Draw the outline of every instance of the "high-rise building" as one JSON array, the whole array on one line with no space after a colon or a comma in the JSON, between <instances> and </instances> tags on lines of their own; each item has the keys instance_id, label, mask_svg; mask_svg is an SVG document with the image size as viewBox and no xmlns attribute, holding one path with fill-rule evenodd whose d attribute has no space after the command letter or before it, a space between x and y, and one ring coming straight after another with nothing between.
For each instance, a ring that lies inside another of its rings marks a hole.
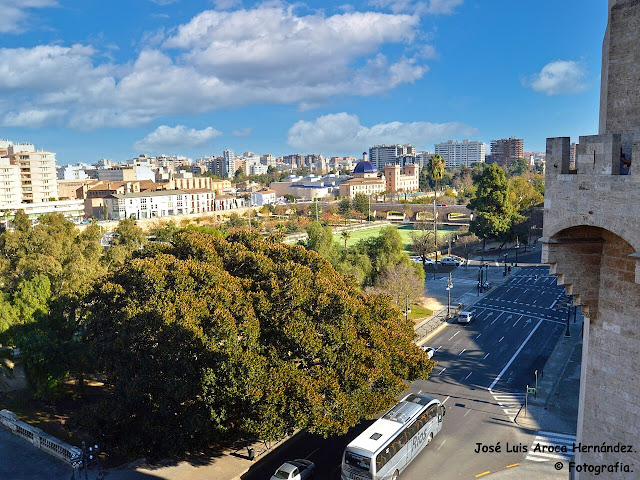
<instances>
[{"instance_id":1,"label":"high-rise building","mask_svg":"<svg viewBox=\"0 0 640 480\"><path fill-rule=\"evenodd\" d=\"M54 153L42 151L35 151L33 145L29 144L15 144L8 147L8 153L5 157L9 159L10 164L19 166L21 179L22 203L31 203L46 202L53 198L57 198L57 192L58 188L57 181L56 158Z\"/></svg>"},{"instance_id":2,"label":"high-rise building","mask_svg":"<svg viewBox=\"0 0 640 480\"><path fill-rule=\"evenodd\" d=\"M523 140L512 137L507 139L493 140L491 143L491 159L486 161L489 163L496 163L501 166L506 167L510 166L512 162L523 156Z\"/></svg>"},{"instance_id":3,"label":"high-rise building","mask_svg":"<svg viewBox=\"0 0 640 480\"><path fill-rule=\"evenodd\" d=\"M234 175L236 170L235 165L235 153L231 150L227 149L223 151L223 160L220 171L219 175L224 178L232 178Z\"/></svg>"},{"instance_id":4,"label":"high-rise building","mask_svg":"<svg viewBox=\"0 0 640 480\"><path fill-rule=\"evenodd\" d=\"M435 152L443 157L446 167L452 167L469 166L474 163L481 163L485 161L485 147L483 142L464 140L460 143L457 141L450 140L446 142L435 144Z\"/></svg>"},{"instance_id":5,"label":"high-rise building","mask_svg":"<svg viewBox=\"0 0 640 480\"><path fill-rule=\"evenodd\" d=\"M9 158L5 157L0 159L0 208L6 205L22 203L22 190L20 170L20 165L12 164Z\"/></svg>"},{"instance_id":6,"label":"high-rise building","mask_svg":"<svg viewBox=\"0 0 640 480\"><path fill-rule=\"evenodd\" d=\"M396 145L375 145L369 149L369 161L376 167L378 171L383 171L386 164L396 164L399 156L409 155L416 156L416 149L414 146L406 144L407 145L394 144Z\"/></svg>"},{"instance_id":7,"label":"high-rise building","mask_svg":"<svg viewBox=\"0 0 640 480\"><path fill-rule=\"evenodd\" d=\"M267 167L276 165L276 160L274 156L270 154L265 154L260 157L260 160L262 164L267 166Z\"/></svg>"}]
</instances>

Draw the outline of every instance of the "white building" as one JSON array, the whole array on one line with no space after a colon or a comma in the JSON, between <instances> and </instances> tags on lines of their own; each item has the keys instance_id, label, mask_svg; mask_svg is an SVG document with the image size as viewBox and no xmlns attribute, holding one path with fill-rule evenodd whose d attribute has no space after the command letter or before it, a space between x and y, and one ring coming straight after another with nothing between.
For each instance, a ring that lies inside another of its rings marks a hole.
<instances>
[{"instance_id":1,"label":"white building","mask_svg":"<svg viewBox=\"0 0 640 480\"><path fill-rule=\"evenodd\" d=\"M58 180L81 180L89 178L85 170L91 170L92 166L87 164L81 163L73 165L69 165L59 166L57 172L57 176Z\"/></svg>"},{"instance_id":2,"label":"white building","mask_svg":"<svg viewBox=\"0 0 640 480\"><path fill-rule=\"evenodd\" d=\"M0 158L0 209L7 205L18 204L22 201L22 188L20 170L19 165L12 164L8 157Z\"/></svg>"},{"instance_id":3,"label":"white building","mask_svg":"<svg viewBox=\"0 0 640 480\"><path fill-rule=\"evenodd\" d=\"M266 174L268 170L268 166L260 163L258 164L253 164L251 165L247 164L248 169L247 167L248 172L246 172L250 175L259 175Z\"/></svg>"},{"instance_id":4,"label":"white building","mask_svg":"<svg viewBox=\"0 0 640 480\"><path fill-rule=\"evenodd\" d=\"M167 190L165 191L158 191L134 193L122 194L115 194L104 199L104 203L106 207L107 219L112 220L121 220L127 218L143 219L185 214L190 213L190 194L180 190Z\"/></svg>"},{"instance_id":5,"label":"white building","mask_svg":"<svg viewBox=\"0 0 640 480\"><path fill-rule=\"evenodd\" d=\"M57 197L57 192L58 188L57 183L56 158L54 153L42 151L34 151L32 144L15 144L8 147L8 155L4 156L9 159L11 164L19 166L21 178L22 198L22 203L36 203L48 201Z\"/></svg>"},{"instance_id":6,"label":"white building","mask_svg":"<svg viewBox=\"0 0 640 480\"><path fill-rule=\"evenodd\" d=\"M457 141L449 140L449 141L441 143L435 145L435 153L441 155L445 161L445 166L449 168L451 167L470 166L474 163L481 163L485 161L485 147L484 142L464 140L460 143Z\"/></svg>"},{"instance_id":7,"label":"white building","mask_svg":"<svg viewBox=\"0 0 640 480\"><path fill-rule=\"evenodd\" d=\"M221 166L221 171L217 174L224 178L233 178L236 169L235 166L235 153L231 150L227 149L223 151L223 160Z\"/></svg>"},{"instance_id":8,"label":"white building","mask_svg":"<svg viewBox=\"0 0 640 480\"><path fill-rule=\"evenodd\" d=\"M251 193L251 206L261 206L269 204L276 204L276 191L269 189L264 189L259 191Z\"/></svg>"},{"instance_id":9,"label":"white building","mask_svg":"<svg viewBox=\"0 0 640 480\"><path fill-rule=\"evenodd\" d=\"M0 224L6 228L8 222L12 220L18 210L23 210L28 217L34 220L43 215L49 213L60 213L66 218L77 224L81 223L85 216L85 208L84 201L80 199L74 199L72 200L63 200L42 202L30 203L19 203L8 204L1 207L2 215L0 215Z\"/></svg>"}]
</instances>

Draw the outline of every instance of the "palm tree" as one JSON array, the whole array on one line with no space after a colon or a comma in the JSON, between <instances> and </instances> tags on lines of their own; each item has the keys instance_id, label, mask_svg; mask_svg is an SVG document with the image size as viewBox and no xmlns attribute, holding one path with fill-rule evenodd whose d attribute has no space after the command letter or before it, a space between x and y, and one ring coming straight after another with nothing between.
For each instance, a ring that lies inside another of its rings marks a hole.
<instances>
[{"instance_id":1,"label":"palm tree","mask_svg":"<svg viewBox=\"0 0 640 480\"><path fill-rule=\"evenodd\" d=\"M434 181L435 186L434 187L433 213L434 215L434 241L436 249L436 264L437 262L437 247L438 243L437 230L436 202L437 192L437 181L443 178L445 163L443 157L436 153L430 158L427 168L429 174Z\"/></svg>"},{"instance_id":2,"label":"palm tree","mask_svg":"<svg viewBox=\"0 0 640 480\"><path fill-rule=\"evenodd\" d=\"M345 231L342 232L341 235L344 240L345 244L345 251L347 248L347 244L348 240L351 236L351 234L350 232L345 230Z\"/></svg>"}]
</instances>

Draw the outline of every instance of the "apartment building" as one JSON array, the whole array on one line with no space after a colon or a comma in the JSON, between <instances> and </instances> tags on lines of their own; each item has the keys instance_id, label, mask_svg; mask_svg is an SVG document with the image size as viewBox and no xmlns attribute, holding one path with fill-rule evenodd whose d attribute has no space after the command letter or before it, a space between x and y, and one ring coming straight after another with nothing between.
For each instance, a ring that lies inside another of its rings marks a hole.
<instances>
[{"instance_id":1,"label":"apartment building","mask_svg":"<svg viewBox=\"0 0 640 480\"><path fill-rule=\"evenodd\" d=\"M452 140L445 142L439 143L435 145L435 152L444 158L446 168L465 166L469 167L474 163L481 163L485 162L485 147L484 142L464 140L460 142Z\"/></svg>"},{"instance_id":2,"label":"apartment building","mask_svg":"<svg viewBox=\"0 0 640 480\"><path fill-rule=\"evenodd\" d=\"M8 153L6 156L9 160L11 164L18 166L20 170L22 197L22 203L38 203L48 201L57 197L57 183L56 158L55 153L35 150L32 144L17 144L8 146Z\"/></svg>"},{"instance_id":3,"label":"apartment building","mask_svg":"<svg viewBox=\"0 0 640 480\"><path fill-rule=\"evenodd\" d=\"M500 166L505 167L509 167L512 162L523 156L523 140L510 137L511 138L491 141L491 155L487 163L496 163Z\"/></svg>"},{"instance_id":4,"label":"apartment building","mask_svg":"<svg viewBox=\"0 0 640 480\"><path fill-rule=\"evenodd\" d=\"M114 194L104 199L107 220L121 220L127 218L143 219L186 214L190 213L190 195L184 191L178 190L173 190L169 191L140 192L136 193Z\"/></svg>"},{"instance_id":5,"label":"apartment building","mask_svg":"<svg viewBox=\"0 0 640 480\"><path fill-rule=\"evenodd\" d=\"M397 163L397 158L404 155L409 155L416 156L416 150L414 146L406 144L407 145L394 144L396 145L378 145L374 146L369 149L369 161L375 166L378 171L384 171L384 166L390 163L393 164Z\"/></svg>"},{"instance_id":6,"label":"apartment building","mask_svg":"<svg viewBox=\"0 0 640 480\"><path fill-rule=\"evenodd\" d=\"M22 197L22 185L19 165L13 165L8 157L0 157L0 209L7 205L21 203Z\"/></svg>"}]
</instances>

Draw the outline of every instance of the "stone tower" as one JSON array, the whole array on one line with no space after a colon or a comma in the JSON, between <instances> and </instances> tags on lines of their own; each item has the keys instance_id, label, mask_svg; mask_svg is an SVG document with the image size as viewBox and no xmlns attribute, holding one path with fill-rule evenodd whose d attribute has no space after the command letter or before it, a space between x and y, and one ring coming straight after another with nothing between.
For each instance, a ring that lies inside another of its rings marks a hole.
<instances>
[{"instance_id":1,"label":"stone tower","mask_svg":"<svg viewBox=\"0 0 640 480\"><path fill-rule=\"evenodd\" d=\"M608 25L603 44L602 82L599 135L580 136L575 169L570 166L570 138L547 138L546 186L544 211L543 262L547 263L576 305L581 305L585 320L578 422L578 442L589 445L634 444L634 453L577 453L575 463L631 465L632 473L606 473L604 478L581 472L578 478L636 479L640 468L640 400L638 389L640 375L640 0L610 0ZM630 175L620 175L620 150L633 158Z\"/></svg>"},{"instance_id":2,"label":"stone tower","mask_svg":"<svg viewBox=\"0 0 640 480\"><path fill-rule=\"evenodd\" d=\"M604 36L602 56L602 76L600 103L599 133L621 133L621 140L623 151L630 155L633 137L640 135L640 92L639 88L640 74L640 2L636 0L609 0L609 15L607 29Z\"/></svg>"}]
</instances>

